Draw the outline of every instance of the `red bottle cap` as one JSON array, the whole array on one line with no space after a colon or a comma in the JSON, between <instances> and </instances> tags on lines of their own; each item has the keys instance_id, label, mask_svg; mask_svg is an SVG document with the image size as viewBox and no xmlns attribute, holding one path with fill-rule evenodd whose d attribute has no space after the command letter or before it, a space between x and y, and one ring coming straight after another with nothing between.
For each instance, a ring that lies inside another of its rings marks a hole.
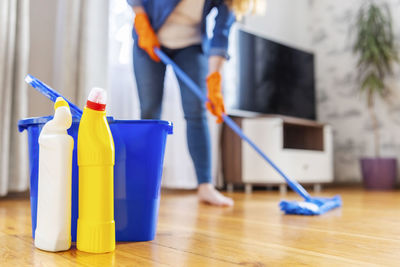
<instances>
[{"instance_id":1,"label":"red bottle cap","mask_svg":"<svg viewBox=\"0 0 400 267\"><path fill-rule=\"evenodd\" d=\"M104 104L93 102L89 100L87 100L86 105L89 108L93 110L100 111L104 111L106 108L106 104Z\"/></svg>"}]
</instances>

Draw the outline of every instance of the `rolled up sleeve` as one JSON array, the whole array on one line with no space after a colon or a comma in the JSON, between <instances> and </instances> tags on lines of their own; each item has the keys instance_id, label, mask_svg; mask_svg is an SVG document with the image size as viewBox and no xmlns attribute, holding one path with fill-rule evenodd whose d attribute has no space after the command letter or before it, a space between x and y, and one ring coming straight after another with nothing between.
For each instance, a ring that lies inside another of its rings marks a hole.
<instances>
[{"instance_id":1,"label":"rolled up sleeve","mask_svg":"<svg viewBox=\"0 0 400 267\"><path fill-rule=\"evenodd\" d=\"M229 35L232 25L235 21L235 17L233 13L226 5L222 3L217 7L218 13L215 19L215 26L213 32L213 36L210 43L210 47L208 53L210 56L215 55L222 56L229 60L228 49Z\"/></svg>"},{"instance_id":2,"label":"rolled up sleeve","mask_svg":"<svg viewBox=\"0 0 400 267\"><path fill-rule=\"evenodd\" d=\"M134 7L135 6L142 6L142 1L140 0L127 0L127 2L130 6Z\"/></svg>"}]
</instances>

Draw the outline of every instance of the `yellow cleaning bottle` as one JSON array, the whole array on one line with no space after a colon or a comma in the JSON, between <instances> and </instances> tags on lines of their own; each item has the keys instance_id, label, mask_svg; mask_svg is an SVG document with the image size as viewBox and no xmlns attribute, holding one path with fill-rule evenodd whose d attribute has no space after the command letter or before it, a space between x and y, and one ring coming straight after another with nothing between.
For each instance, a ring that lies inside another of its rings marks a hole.
<instances>
[{"instance_id":1,"label":"yellow cleaning bottle","mask_svg":"<svg viewBox=\"0 0 400 267\"><path fill-rule=\"evenodd\" d=\"M103 253L115 250L115 223L114 219L113 176L113 171L115 160L115 152L113 138L106 117L105 106L106 108L106 92L100 88L93 88L90 93L80 122L78 134L77 147L79 174L79 210L77 228L77 249L81 251L96 253Z\"/></svg>"}]
</instances>

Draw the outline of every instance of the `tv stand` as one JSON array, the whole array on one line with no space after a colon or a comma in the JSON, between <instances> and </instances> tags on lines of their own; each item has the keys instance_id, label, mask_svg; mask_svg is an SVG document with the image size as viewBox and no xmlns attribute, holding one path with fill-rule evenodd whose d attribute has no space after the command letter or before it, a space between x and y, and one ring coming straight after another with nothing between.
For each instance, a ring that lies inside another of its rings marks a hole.
<instances>
[{"instance_id":1,"label":"tv stand","mask_svg":"<svg viewBox=\"0 0 400 267\"><path fill-rule=\"evenodd\" d=\"M233 111L228 114L242 129L247 136L283 170L288 176L302 184L314 185L314 191L320 191L323 184L333 182L333 160L332 129L329 125L310 120L278 115L268 115L250 112ZM235 185L244 185L246 193L251 193L253 185L279 186L281 193L286 193L287 187L285 180L245 142L240 139L228 126L224 124L222 135L222 152L223 174L227 189L233 191Z\"/></svg>"}]
</instances>

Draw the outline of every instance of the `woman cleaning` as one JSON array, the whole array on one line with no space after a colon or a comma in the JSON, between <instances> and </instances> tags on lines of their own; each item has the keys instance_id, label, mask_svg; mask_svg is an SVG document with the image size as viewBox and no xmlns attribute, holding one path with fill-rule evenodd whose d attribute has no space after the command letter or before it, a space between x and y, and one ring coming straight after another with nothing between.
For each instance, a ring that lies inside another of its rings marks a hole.
<instances>
[{"instance_id":1,"label":"woman cleaning","mask_svg":"<svg viewBox=\"0 0 400 267\"><path fill-rule=\"evenodd\" d=\"M164 79L166 67L154 52L155 47L160 48L202 88L207 94L209 101L205 107L192 92L178 79L180 88L182 105L187 126L187 139L189 151L194 165L198 183L198 197L200 201L217 206L232 206L234 203L232 199L224 196L213 187L211 172L211 152L210 137L206 114L206 108L217 117L217 124L222 122L222 115L225 111L223 98L221 90L221 74L223 65L228 56L227 52L229 31L235 19L233 11L241 13L248 8L250 0L171 0L167 1L153 0L127 0L132 7L135 14L135 18L133 35L134 39L133 58L134 72L137 84L142 119L160 119L161 113ZM206 17L214 7L218 12L215 21L213 36L209 41L206 32Z\"/></svg>"}]
</instances>

